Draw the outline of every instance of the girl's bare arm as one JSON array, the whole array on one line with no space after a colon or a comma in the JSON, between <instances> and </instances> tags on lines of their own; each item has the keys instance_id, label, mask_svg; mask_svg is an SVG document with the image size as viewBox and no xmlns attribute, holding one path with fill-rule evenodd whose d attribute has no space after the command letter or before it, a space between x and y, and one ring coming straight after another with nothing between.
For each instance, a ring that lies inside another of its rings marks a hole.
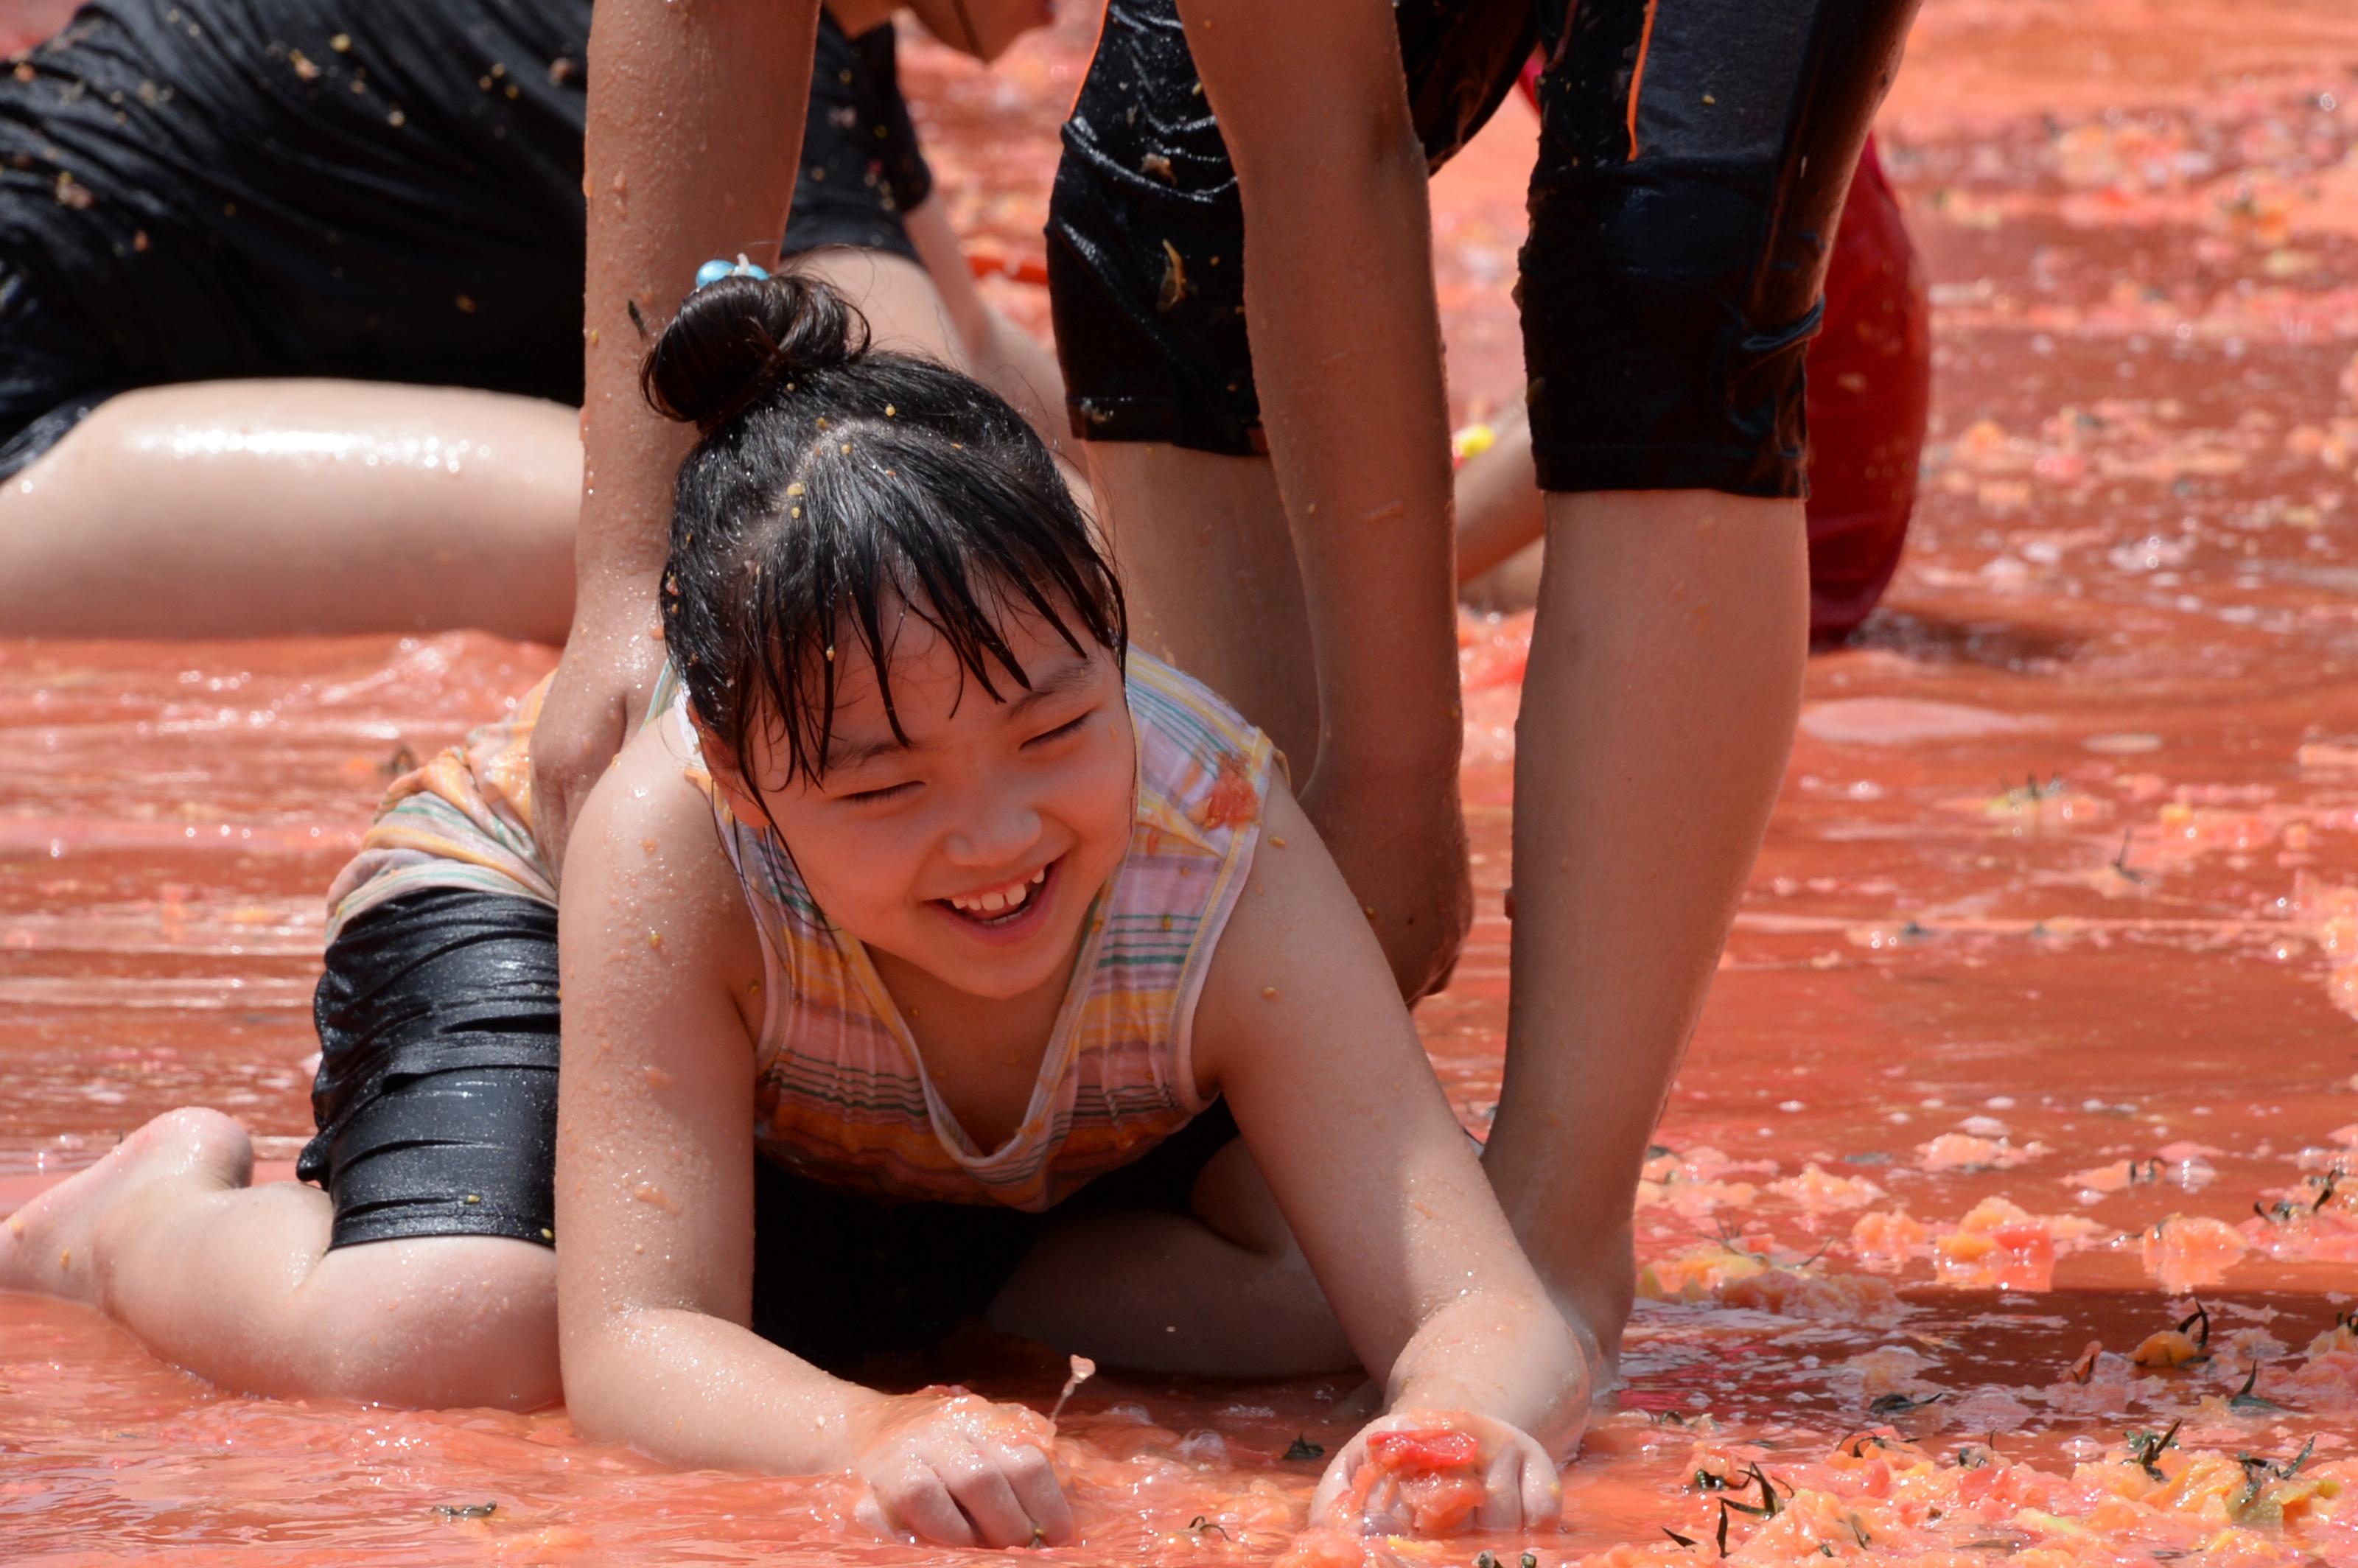
<instances>
[{"instance_id":1,"label":"girl's bare arm","mask_svg":"<svg viewBox=\"0 0 2358 1568\"><path fill-rule=\"evenodd\" d=\"M748 1018L759 1019L759 946L701 797L654 735L642 735L592 795L579 819L576 854L564 880L559 930L564 1015L557 1164L560 1318L568 1408L586 1433L631 1441L678 1462L798 1473L848 1464L845 1416L866 1393L761 1340L751 1332L754 1078Z\"/></svg>"},{"instance_id":2,"label":"girl's bare arm","mask_svg":"<svg viewBox=\"0 0 2358 1568\"><path fill-rule=\"evenodd\" d=\"M1249 1148L1363 1365L1385 1379L1390 1412L1467 1413L1517 1428L1561 1460L1578 1440L1590 1394L1588 1359L1522 1254L1484 1176L1474 1147L1447 1105L1364 916L1298 806L1281 784L1273 786L1252 874L1214 958L1195 1025L1196 1077L1225 1094Z\"/></svg>"},{"instance_id":3,"label":"girl's bare arm","mask_svg":"<svg viewBox=\"0 0 2358 1568\"><path fill-rule=\"evenodd\" d=\"M657 728L636 738L590 797L563 884L560 932L564 1024L557 1175L561 1353L567 1404L585 1434L631 1443L676 1464L794 1474L857 1469L892 1527L953 1545L1022 1545L1068 1535L1071 1522L1032 1415L973 1399L892 1398L832 1376L752 1332L754 1076L752 1043L763 1014L760 944L706 803ZM814 1286L859 1291L870 1282L849 1278Z\"/></svg>"}]
</instances>

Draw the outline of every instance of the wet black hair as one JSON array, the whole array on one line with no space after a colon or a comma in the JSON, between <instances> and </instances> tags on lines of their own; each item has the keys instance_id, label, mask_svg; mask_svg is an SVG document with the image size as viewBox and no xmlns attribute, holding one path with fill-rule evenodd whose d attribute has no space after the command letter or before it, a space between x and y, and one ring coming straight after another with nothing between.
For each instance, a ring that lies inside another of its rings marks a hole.
<instances>
[{"instance_id":1,"label":"wet black hair","mask_svg":"<svg viewBox=\"0 0 2358 1568\"><path fill-rule=\"evenodd\" d=\"M846 626L872 660L892 733L905 742L888 674L893 627L903 608L944 636L964 669L997 701L1003 684L1032 686L1001 630L1009 612L1035 614L1077 654L1126 651L1126 608L1115 573L1037 433L1004 400L966 375L925 359L871 349L865 318L822 281L784 272L767 278L730 276L693 292L644 362L641 388L654 409L698 427L700 438L678 472L661 611L668 648L699 723L741 769L756 725L783 742L790 781L824 775L838 687L834 643Z\"/></svg>"}]
</instances>

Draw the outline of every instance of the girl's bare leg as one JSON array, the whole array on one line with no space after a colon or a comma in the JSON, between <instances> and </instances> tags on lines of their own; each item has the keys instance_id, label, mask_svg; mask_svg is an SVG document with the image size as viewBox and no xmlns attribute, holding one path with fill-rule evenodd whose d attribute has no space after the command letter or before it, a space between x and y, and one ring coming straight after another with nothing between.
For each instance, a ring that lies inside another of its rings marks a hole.
<instances>
[{"instance_id":1,"label":"girl's bare leg","mask_svg":"<svg viewBox=\"0 0 2358 1568\"><path fill-rule=\"evenodd\" d=\"M1357 1360L1246 1148L1238 1140L1213 1158L1195 1183L1192 1217L1148 1211L1091 1216L1058 1227L1037 1244L990 1308L990 1320L1000 1330L1124 1368L1197 1375L1272 1378L1348 1368Z\"/></svg>"},{"instance_id":2,"label":"girl's bare leg","mask_svg":"<svg viewBox=\"0 0 2358 1568\"><path fill-rule=\"evenodd\" d=\"M561 642L571 619L574 535L582 466L576 411L550 402L473 390L326 380L193 383L135 390L107 401L49 453L0 488L0 635L210 637L474 627L520 638Z\"/></svg>"},{"instance_id":3,"label":"girl's bare leg","mask_svg":"<svg viewBox=\"0 0 2358 1568\"><path fill-rule=\"evenodd\" d=\"M1560 1303L1615 1357L1634 1287L1629 1215L1641 1165L1768 821L1795 731L1807 649L1808 583L1803 503L1693 492L1549 493L1545 565L1517 736L1513 859L1516 899L1506 1077L1485 1166L1524 1248Z\"/></svg>"},{"instance_id":4,"label":"girl's bare leg","mask_svg":"<svg viewBox=\"0 0 2358 1568\"><path fill-rule=\"evenodd\" d=\"M150 1121L92 1168L59 1184L0 1225L0 1288L59 1294L95 1305L120 1322L157 1355L222 1385L270 1397L337 1397L418 1408L474 1405L533 1409L559 1400L553 1251L524 1241L471 1236L377 1242L327 1251L331 1215L325 1194L290 1182L251 1187L251 1146L238 1124L211 1110L179 1110Z\"/></svg>"}]
</instances>

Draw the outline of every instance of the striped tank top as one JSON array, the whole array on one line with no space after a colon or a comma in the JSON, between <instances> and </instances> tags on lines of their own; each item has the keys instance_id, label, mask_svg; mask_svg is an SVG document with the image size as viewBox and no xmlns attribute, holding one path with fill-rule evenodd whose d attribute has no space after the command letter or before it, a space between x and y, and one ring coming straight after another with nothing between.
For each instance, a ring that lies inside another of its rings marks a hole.
<instances>
[{"instance_id":1,"label":"striped tank top","mask_svg":"<svg viewBox=\"0 0 2358 1568\"><path fill-rule=\"evenodd\" d=\"M1130 654L1125 680L1138 757L1132 832L1127 857L1096 898L1083 929L1083 945L1021 1123L1001 1146L984 1150L967 1136L934 1087L911 1033L865 948L816 906L773 828L737 821L715 795L712 808L763 941L766 1008L755 1048L757 1144L765 1156L825 1184L896 1198L1047 1209L1094 1177L1139 1158L1204 1109L1191 1062L1190 1023L1212 956L1250 869L1275 756L1269 739L1199 683L1144 654ZM487 726L395 784L356 856L330 892L330 936L374 903L422 888L468 887L555 903L557 887L531 834L529 741L546 683L506 722ZM651 722L668 722L689 756L701 758L682 692L667 670L650 707Z\"/></svg>"}]
</instances>

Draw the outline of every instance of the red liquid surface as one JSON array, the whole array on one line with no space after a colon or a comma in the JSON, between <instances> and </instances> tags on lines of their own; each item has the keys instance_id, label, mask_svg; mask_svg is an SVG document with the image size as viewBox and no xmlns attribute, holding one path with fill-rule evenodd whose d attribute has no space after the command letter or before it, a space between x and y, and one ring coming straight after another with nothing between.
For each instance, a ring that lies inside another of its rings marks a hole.
<instances>
[{"instance_id":1,"label":"red liquid surface","mask_svg":"<svg viewBox=\"0 0 2358 1568\"><path fill-rule=\"evenodd\" d=\"M1563 1535L1408 1550L1409 1561L1686 1557L1666 1530L1746 1561L2358 1563L2358 1346L2308 1347L2358 1293L2358 520L2350 497L2358 396L2358 20L2328 0L2255 7L2193 0L1930 0L1881 132L1937 288L1937 407L1915 542L1888 603L1853 648L1812 660L1803 735L1637 1213L1650 1293L1631 1327L1626 1388L1568 1475ZM284 1162L308 1132L308 1009L326 884L366 820L396 751L449 741L550 666L553 651L464 635L231 644L0 643L0 1209L175 1105L221 1106ZM158 1363L93 1311L0 1295L0 1556L71 1563L179 1552L201 1562L934 1561L959 1554L878 1541L853 1524L845 1484L682 1474L575 1436L565 1418L253 1401ZM1058 1442L1085 1534L1069 1561L1269 1561L1300 1527L1317 1465L1282 1459L1297 1433L1333 1448L1345 1379L1234 1387L1105 1373L1066 1407ZM926 46L911 49L910 83L961 229L1014 256L1034 254L1058 118L1076 83L1091 28L1076 19L985 76ZM1504 1017L1512 726L1528 625L1467 622L1469 807L1483 914L1454 987L1418 1015L1454 1102L1478 1130L1497 1097ZM1509 286L1531 128L1516 101L1435 189L1440 266L1459 417L1500 406L1520 385ZM977 1338L878 1376L1051 1403L1065 1368L1039 1350ZM2165 1369L2123 1359L2195 1307L2209 1309L2209 1359ZM2314 1437L2305 1470L2246 1489L2237 1453L2286 1463ZM2123 1444L2184 1419L2152 1477ZM1041 322L1040 292L1001 280L993 297ZM1836 1447L1864 1428L1921 1445L1912 1451ZM1721 1509L1760 1502L1754 1461L1781 1500L1775 1519ZM2256 1359L2263 1406L2229 1403Z\"/></svg>"}]
</instances>

